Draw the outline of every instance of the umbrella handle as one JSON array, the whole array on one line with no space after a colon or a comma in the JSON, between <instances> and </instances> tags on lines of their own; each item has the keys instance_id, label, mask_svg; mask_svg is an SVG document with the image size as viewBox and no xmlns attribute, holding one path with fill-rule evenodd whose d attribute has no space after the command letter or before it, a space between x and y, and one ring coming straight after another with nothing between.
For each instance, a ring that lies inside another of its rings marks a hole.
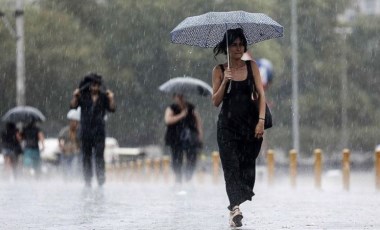
<instances>
[{"instance_id":1,"label":"umbrella handle","mask_svg":"<svg viewBox=\"0 0 380 230\"><path fill-rule=\"evenodd\" d=\"M227 58L228 70L230 67L230 59L229 50L228 46L229 48L228 39L228 34L227 23L226 25L226 42ZM229 80L229 85L227 91L227 93L230 93L231 89L231 80Z\"/></svg>"},{"instance_id":2,"label":"umbrella handle","mask_svg":"<svg viewBox=\"0 0 380 230\"><path fill-rule=\"evenodd\" d=\"M227 55L227 60L228 68L230 68L230 61L229 50L228 46L229 48L228 40L228 36L227 23L226 26L226 41Z\"/></svg>"}]
</instances>

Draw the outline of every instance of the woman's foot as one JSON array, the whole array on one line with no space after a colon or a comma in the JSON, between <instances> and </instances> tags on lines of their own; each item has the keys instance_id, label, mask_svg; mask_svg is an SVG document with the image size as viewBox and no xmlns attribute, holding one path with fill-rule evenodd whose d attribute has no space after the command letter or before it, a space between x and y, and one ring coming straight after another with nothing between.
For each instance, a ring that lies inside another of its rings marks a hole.
<instances>
[{"instance_id":1,"label":"woman's foot","mask_svg":"<svg viewBox=\"0 0 380 230\"><path fill-rule=\"evenodd\" d=\"M230 212L230 227L240 227L242 226L242 222L241 221L243 217L242 213L239 208L239 206L234 206Z\"/></svg>"}]
</instances>

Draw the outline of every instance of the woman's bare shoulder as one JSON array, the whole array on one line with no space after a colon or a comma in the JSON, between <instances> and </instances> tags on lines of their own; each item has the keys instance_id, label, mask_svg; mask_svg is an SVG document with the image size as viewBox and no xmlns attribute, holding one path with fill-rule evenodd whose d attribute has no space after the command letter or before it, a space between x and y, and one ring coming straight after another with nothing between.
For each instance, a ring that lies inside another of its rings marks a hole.
<instances>
[{"instance_id":1,"label":"woman's bare shoulder","mask_svg":"<svg viewBox=\"0 0 380 230\"><path fill-rule=\"evenodd\" d=\"M249 61L251 65L252 66L256 65L257 67L257 62L254 60L249 60Z\"/></svg>"},{"instance_id":2,"label":"woman's bare shoulder","mask_svg":"<svg viewBox=\"0 0 380 230\"><path fill-rule=\"evenodd\" d=\"M222 73L222 65L225 70L226 68L226 64L217 64L219 65L215 65L213 69L213 73Z\"/></svg>"}]
</instances>

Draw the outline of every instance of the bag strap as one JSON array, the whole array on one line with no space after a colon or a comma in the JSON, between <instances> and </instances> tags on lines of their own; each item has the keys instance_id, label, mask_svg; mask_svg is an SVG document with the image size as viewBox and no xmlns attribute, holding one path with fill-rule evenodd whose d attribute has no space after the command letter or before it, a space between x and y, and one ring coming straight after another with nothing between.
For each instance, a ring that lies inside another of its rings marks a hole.
<instances>
[{"instance_id":1,"label":"bag strap","mask_svg":"<svg viewBox=\"0 0 380 230\"><path fill-rule=\"evenodd\" d=\"M245 61L247 66L248 75L251 75L252 77L252 88L251 86L252 90L252 95L253 93L257 93L257 92L255 84L254 75L252 69L251 61L250 60L246 60L248 61Z\"/></svg>"},{"instance_id":2,"label":"bag strap","mask_svg":"<svg viewBox=\"0 0 380 230\"><path fill-rule=\"evenodd\" d=\"M221 64L219 65L221 69L223 74L224 74L225 69L223 64Z\"/></svg>"},{"instance_id":3,"label":"bag strap","mask_svg":"<svg viewBox=\"0 0 380 230\"><path fill-rule=\"evenodd\" d=\"M226 86L224 94L225 92L224 96L225 95L226 97L228 89L229 88L229 84L231 84L231 80L230 82L229 80ZM222 71L222 76L224 76L224 73L225 69L223 64L221 64L219 65Z\"/></svg>"}]
</instances>

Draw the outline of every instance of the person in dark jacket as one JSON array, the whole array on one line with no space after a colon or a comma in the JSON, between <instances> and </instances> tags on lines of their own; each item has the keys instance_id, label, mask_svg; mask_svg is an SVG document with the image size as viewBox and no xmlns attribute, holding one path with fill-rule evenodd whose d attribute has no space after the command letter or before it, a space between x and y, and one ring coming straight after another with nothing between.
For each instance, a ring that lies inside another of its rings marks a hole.
<instances>
[{"instance_id":1,"label":"person in dark jacket","mask_svg":"<svg viewBox=\"0 0 380 230\"><path fill-rule=\"evenodd\" d=\"M22 152L21 146L20 143L21 139L21 135L15 124L11 122L7 122L6 125L5 130L2 131L1 136L1 141L2 151L4 159L4 165L7 172L11 172L11 176L13 179L16 175L17 168L18 164L18 160L19 156Z\"/></svg>"},{"instance_id":2,"label":"person in dark jacket","mask_svg":"<svg viewBox=\"0 0 380 230\"><path fill-rule=\"evenodd\" d=\"M102 81L102 77L97 74L93 73L86 76L85 77L83 82L81 82L80 87L75 90L70 105L71 108L81 107L80 128L81 126L81 146L83 157L82 161L83 163L83 173L86 186L90 187L92 178L92 155L94 150L95 158L95 168L98 185L101 186L105 183L105 165L104 154L106 133L105 128L105 116L107 111L111 112L115 112L115 104L113 92L109 90L105 91L101 90Z\"/></svg>"},{"instance_id":3,"label":"person in dark jacket","mask_svg":"<svg viewBox=\"0 0 380 230\"><path fill-rule=\"evenodd\" d=\"M195 170L197 157L197 150L201 145L203 138L202 122L200 116L196 110L194 105L186 101L183 95L178 94L174 94L173 98L175 102L165 109L165 124L167 125L167 129L165 137L165 144L171 147L172 167L175 174L175 179L176 183L181 183L183 180L190 181ZM183 174L182 166L184 153L186 156L186 161L187 163ZM182 177L184 173L185 178Z\"/></svg>"}]
</instances>

